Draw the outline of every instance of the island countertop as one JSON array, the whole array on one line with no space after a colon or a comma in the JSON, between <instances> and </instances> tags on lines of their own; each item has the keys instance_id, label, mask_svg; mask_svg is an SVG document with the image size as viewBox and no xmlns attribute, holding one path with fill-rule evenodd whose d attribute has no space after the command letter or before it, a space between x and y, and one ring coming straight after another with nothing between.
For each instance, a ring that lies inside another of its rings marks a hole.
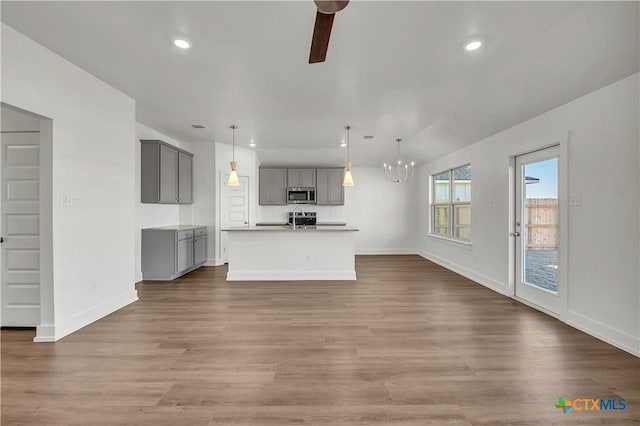
<instances>
[{"instance_id":1,"label":"island countertop","mask_svg":"<svg viewBox=\"0 0 640 426\"><path fill-rule=\"evenodd\" d=\"M195 229L200 228L205 228L208 226L204 225L173 225L171 226L167 226L148 228L144 228L143 231L145 230L160 231L178 231Z\"/></svg>"},{"instance_id":2,"label":"island countertop","mask_svg":"<svg viewBox=\"0 0 640 426\"><path fill-rule=\"evenodd\" d=\"M253 226L237 227L223 228L222 231L230 231L234 232L238 231L245 232L353 232L358 231L358 229L350 226L301 226L296 226L295 230L290 226Z\"/></svg>"}]
</instances>

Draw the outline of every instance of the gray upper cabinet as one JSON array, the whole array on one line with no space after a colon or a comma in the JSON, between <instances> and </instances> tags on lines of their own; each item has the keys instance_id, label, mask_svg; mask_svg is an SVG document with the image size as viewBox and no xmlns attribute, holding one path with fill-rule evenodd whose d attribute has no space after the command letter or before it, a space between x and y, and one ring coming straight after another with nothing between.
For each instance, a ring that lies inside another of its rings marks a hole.
<instances>
[{"instance_id":1,"label":"gray upper cabinet","mask_svg":"<svg viewBox=\"0 0 640 426\"><path fill-rule=\"evenodd\" d=\"M260 168L259 173L259 205L286 205L287 169L279 168Z\"/></svg>"},{"instance_id":2,"label":"gray upper cabinet","mask_svg":"<svg viewBox=\"0 0 640 426\"><path fill-rule=\"evenodd\" d=\"M193 172L193 154L186 152L159 140L141 140L141 202L146 203L189 204L193 202L192 190Z\"/></svg>"},{"instance_id":3,"label":"gray upper cabinet","mask_svg":"<svg viewBox=\"0 0 640 426\"><path fill-rule=\"evenodd\" d=\"M318 205L344 205L343 168L319 168L317 171L317 177L316 200Z\"/></svg>"},{"instance_id":4,"label":"gray upper cabinet","mask_svg":"<svg viewBox=\"0 0 640 426\"><path fill-rule=\"evenodd\" d=\"M178 152L178 200L179 204L191 204L193 201L192 193L193 157L183 152Z\"/></svg>"},{"instance_id":5,"label":"gray upper cabinet","mask_svg":"<svg viewBox=\"0 0 640 426\"><path fill-rule=\"evenodd\" d=\"M316 169L287 169L287 179L288 187L316 187Z\"/></svg>"},{"instance_id":6,"label":"gray upper cabinet","mask_svg":"<svg viewBox=\"0 0 640 426\"><path fill-rule=\"evenodd\" d=\"M164 145L159 145L160 155L159 180L159 203L178 203L178 153L176 150Z\"/></svg>"}]
</instances>

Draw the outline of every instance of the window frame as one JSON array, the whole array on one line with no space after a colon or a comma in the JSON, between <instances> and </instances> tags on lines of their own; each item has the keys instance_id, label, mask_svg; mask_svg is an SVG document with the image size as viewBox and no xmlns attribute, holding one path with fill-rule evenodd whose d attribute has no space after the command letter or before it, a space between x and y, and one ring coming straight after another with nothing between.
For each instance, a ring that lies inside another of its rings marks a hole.
<instances>
[{"instance_id":1,"label":"window frame","mask_svg":"<svg viewBox=\"0 0 640 426\"><path fill-rule=\"evenodd\" d=\"M468 201L454 201L455 191L455 186L454 171L466 167L471 167L471 163L466 163L459 166L453 167L430 175L430 187L431 191L430 202L430 220L429 235L433 237L449 240L460 243L467 244L471 244L472 240L455 236L455 209L459 206L469 206L471 209L471 196ZM447 235L436 232L436 208L445 206L449 208L449 222L448 227L449 231ZM436 192L436 177L444 174L448 175L449 186L448 191L449 200L446 202L435 202ZM472 179L470 175L469 181L470 189L472 184ZM471 232L472 225L470 220L469 228Z\"/></svg>"}]
</instances>

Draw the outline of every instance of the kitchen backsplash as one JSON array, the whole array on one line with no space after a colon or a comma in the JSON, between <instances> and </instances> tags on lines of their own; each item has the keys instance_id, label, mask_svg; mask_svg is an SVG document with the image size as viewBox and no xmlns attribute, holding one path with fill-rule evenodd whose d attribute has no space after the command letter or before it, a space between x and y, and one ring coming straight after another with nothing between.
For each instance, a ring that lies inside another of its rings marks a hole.
<instances>
[{"instance_id":1,"label":"kitchen backsplash","mask_svg":"<svg viewBox=\"0 0 640 426\"><path fill-rule=\"evenodd\" d=\"M286 222L288 219L288 213L298 206L302 208L305 211L312 211L317 213L317 221L320 222L345 221L344 212L344 206L321 206L310 204L301 204L299 205L273 206L259 206L260 210L260 214L257 222Z\"/></svg>"}]
</instances>

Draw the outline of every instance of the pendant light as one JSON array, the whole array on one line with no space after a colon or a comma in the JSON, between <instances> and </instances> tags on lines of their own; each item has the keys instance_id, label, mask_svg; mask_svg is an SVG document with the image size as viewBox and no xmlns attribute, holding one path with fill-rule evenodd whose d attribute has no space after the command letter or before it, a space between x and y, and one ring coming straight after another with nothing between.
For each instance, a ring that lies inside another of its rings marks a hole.
<instances>
[{"instance_id":1,"label":"pendant light","mask_svg":"<svg viewBox=\"0 0 640 426\"><path fill-rule=\"evenodd\" d=\"M232 157L232 161L230 162L231 170L228 182L228 186L239 186L239 181L237 173L237 163L235 160L235 131L238 127L235 125L231 125L230 127L233 133Z\"/></svg>"},{"instance_id":2,"label":"pendant light","mask_svg":"<svg viewBox=\"0 0 640 426\"><path fill-rule=\"evenodd\" d=\"M348 158L345 169L345 173L343 182L343 186L347 187L348 186L354 186L354 183L351 171L350 150L350 145L349 136L350 126L346 126L345 128L347 132L347 139L346 137L347 146Z\"/></svg>"},{"instance_id":3,"label":"pendant light","mask_svg":"<svg viewBox=\"0 0 640 426\"><path fill-rule=\"evenodd\" d=\"M414 174L414 162L410 162L410 164L403 164L400 155L400 142L403 140L399 138L396 139L397 145L397 159L393 168L391 164L384 164L383 167L384 174L387 179L395 183L400 183L408 181Z\"/></svg>"}]
</instances>

